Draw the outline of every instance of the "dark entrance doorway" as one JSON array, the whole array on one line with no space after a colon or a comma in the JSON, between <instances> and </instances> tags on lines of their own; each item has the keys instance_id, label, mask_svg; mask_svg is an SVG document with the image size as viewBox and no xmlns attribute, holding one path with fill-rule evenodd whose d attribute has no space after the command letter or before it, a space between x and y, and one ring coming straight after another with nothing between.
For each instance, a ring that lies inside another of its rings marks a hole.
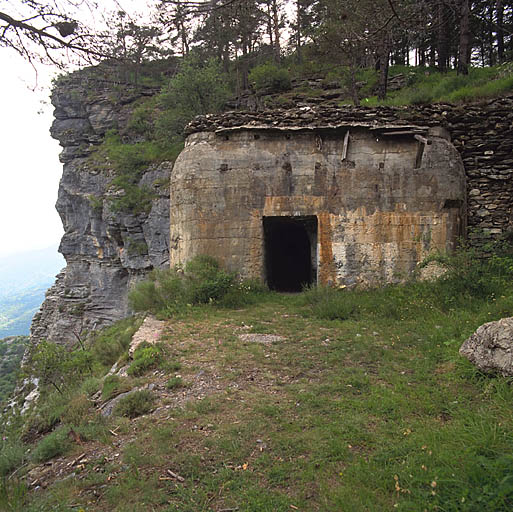
<instances>
[{"instance_id":1,"label":"dark entrance doorway","mask_svg":"<svg viewBox=\"0 0 513 512\"><path fill-rule=\"evenodd\" d=\"M263 223L265 247L265 263L267 284L273 290L289 292L297 292L302 290L303 286L314 283L316 279L317 216L293 217L276 216L276 217L263 217Z\"/></svg>"}]
</instances>

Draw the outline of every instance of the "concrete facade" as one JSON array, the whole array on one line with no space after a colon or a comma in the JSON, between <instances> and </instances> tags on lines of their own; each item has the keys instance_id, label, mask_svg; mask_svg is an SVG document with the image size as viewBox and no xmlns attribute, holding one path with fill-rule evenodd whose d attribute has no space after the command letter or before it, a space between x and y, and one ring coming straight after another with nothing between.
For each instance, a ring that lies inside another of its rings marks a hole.
<instances>
[{"instance_id":1,"label":"concrete facade","mask_svg":"<svg viewBox=\"0 0 513 512\"><path fill-rule=\"evenodd\" d=\"M218 258L225 267L241 272L242 276L270 281L273 262L269 262L270 252L277 251L277 256L290 250L290 265L299 251L292 240L289 250L285 244L274 249L264 225L280 227L280 217L304 230L310 242L310 271L313 277L304 281L343 286L368 285L395 282L405 278L430 252L450 250L465 228L466 196L465 174L461 158L451 143L431 130L405 126L370 127L353 125L334 129L263 129L244 127L191 134L183 151L176 161L171 179L170 265L181 264L197 254L208 254ZM287 261L280 263L286 271ZM279 230L275 237L282 238Z\"/></svg>"}]
</instances>

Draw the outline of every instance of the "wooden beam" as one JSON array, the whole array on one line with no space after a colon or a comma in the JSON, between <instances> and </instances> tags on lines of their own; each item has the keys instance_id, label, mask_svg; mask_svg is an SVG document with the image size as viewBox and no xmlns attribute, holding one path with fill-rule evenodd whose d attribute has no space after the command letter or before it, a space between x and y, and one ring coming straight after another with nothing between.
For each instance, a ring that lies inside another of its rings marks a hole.
<instances>
[{"instance_id":1,"label":"wooden beam","mask_svg":"<svg viewBox=\"0 0 513 512\"><path fill-rule=\"evenodd\" d=\"M349 142L350 130L348 129L344 137L343 147L342 154L342 161L346 160L347 156L348 146Z\"/></svg>"}]
</instances>

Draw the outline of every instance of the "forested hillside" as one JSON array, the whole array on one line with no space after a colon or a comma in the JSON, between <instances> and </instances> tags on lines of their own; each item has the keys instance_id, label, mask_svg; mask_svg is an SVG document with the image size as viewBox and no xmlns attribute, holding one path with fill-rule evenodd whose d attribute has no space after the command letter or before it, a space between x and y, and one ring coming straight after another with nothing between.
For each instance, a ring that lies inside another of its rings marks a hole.
<instances>
[{"instance_id":1,"label":"forested hillside","mask_svg":"<svg viewBox=\"0 0 513 512\"><path fill-rule=\"evenodd\" d=\"M43 301L46 290L53 284L55 276L64 264L64 260L57 251L57 247L53 246L46 249L6 256L0 258L0 339L9 336L28 335L32 318Z\"/></svg>"},{"instance_id":2,"label":"forested hillside","mask_svg":"<svg viewBox=\"0 0 513 512\"><path fill-rule=\"evenodd\" d=\"M463 75L468 74L471 66L493 66L511 60L513 51L513 15L511 1L423 0L413 2L409 0L261 0L222 0L214 3L182 1L176 2L158 2L157 21L152 27L142 26L121 16L117 21L117 44L111 44L111 51L119 54L123 47L122 57L131 69L133 77L137 77L142 55L160 55L171 48L177 55L199 54L204 61L213 58L220 62L225 72L231 71L229 80L237 93L246 90L251 84L250 70L266 61L283 67L294 75L322 69L335 72L334 78L345 80L351 89L354 101L358 101L359 73L363 68L376 70L378 77L375 91L380 99L386 98L389 65L418 66L437 70L444 73L452 69ZM165 44L159 43L163 36L169 36Z\"/></svg>"},{"instance_id":3,"label":"forested hillside","mask_svg":"<svg viewBox=\"0 0 513 512\"><path fill-rule=\"evenodd\" d=\"M12 336L0 340L0 406L5 405L5 403L15 388L20 369L21 361L28 342L28 337L22 336Z\"/></svg>"}]
</instances>

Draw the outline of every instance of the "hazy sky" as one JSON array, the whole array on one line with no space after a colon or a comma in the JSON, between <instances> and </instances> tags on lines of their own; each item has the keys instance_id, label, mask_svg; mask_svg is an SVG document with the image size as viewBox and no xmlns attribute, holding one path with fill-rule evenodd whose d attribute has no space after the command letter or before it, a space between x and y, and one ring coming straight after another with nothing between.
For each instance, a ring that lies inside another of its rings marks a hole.
<instances>
[{"instance_id":1,"label":"hazy sky","mask_svg":"<svg viewBox=\"0 0 513 512\"><path fill-rule=\"evenodd\" d=\"M60 240L63 232L62 225L54 206L56 201L62 165L57 158L61 149L58 143L50 137L49 131L53 118L53 109L49 102L51 79L56 72L47 66L38 66L38 79L31 66L15 53L5 48L0 48L0 68L2 72L0 83L0 110L2 118L0 124L1 177L0 188L0 255L47 247ZM122 8L140 18L140 11L146 14L150 11L146 4L153 4L154 0L104 0L101 4L102 10L95 11L93 25L101 27L104 9L117 10ZM38 91L29 90L38 84Z\"/></svg>"},{"instance_id":2,"label":"hazy sky","mask_svg":"<svg viewBox=\"0 0 513 512\"><path fill-rule=\"evenodd\" d=\"M57 142L50 137L49 130L52 120L52 107L42 105L42 101L48 102L49 88L44 92L31 90L27 87L36 85L36 76L34 70L13 52L0 48L0 67L3 71L0 83L0 110L2 117L0 124L1 175L0 198L0 255L49 246L62 237L62 226L54 205L57 197L58 183L62 170L58 157L60 147ZM48 87L51 69L45 68L39 70L39 83Z\"/></svg>"}]
</instances>

